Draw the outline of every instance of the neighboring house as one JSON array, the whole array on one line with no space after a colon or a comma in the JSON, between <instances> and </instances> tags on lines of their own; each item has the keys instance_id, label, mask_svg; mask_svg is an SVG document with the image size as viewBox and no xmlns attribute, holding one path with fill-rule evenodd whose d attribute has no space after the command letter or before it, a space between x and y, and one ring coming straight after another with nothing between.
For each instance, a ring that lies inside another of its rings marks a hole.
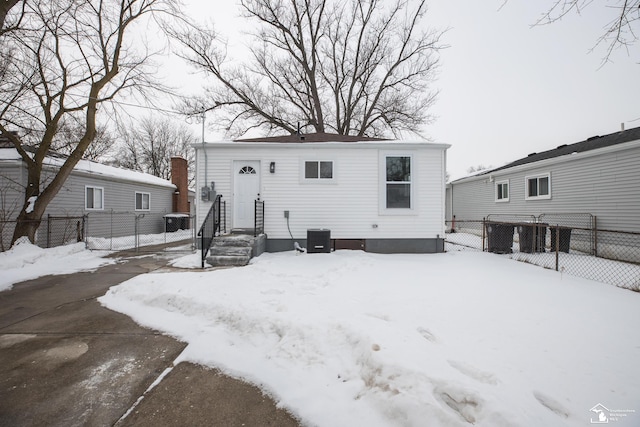
<instances>
[{"instance_id":1,"label":"neighboring house","mask_svg":"<svg viewBox=\"0 0 640 427\"><path fill-rule=\"evenodd\" d=\"M184 170L171 171L175 178L180 177L185 189L183 192L177 191L177 186L168 181L149 174L113 167L86 160L80 160L58 194L48 206L43 219L49 217L78 217L87 216L88 220L83 230L65 230L64 235L55 237L59 240L64 239L82 238L87 232L93 237L114 237L131 235L134 230L136 217L146 216L145 222L139 221L140 233L159 233L164 231L163 215L175 212L190 213L188 197L189 192L186 186L186 161L182 159L171 159L175 166ZM0 221L14 221L21 209L24 201L24 190L27 180L27 169L17 151L5 142L0 147ZM43 171L43 187L64 161L64 156L52 154L45 159ZM63 242L52 242L51 232L47 231L46 226L41 225L36 237L36 243L42 246L46 244L53 246ZM2 229L3 248L7 249L13 232L13 223L4 222ZM79 228L81 222L76 222Z\"/></svg>"},{"instance_id":2,"label":"neighboring house","mask_svg":"<svg viewBox=\"0 0 640 427\"><path fill-rule=\"evenodd\" d=\"M419 141L403 141L328 134L309 134L239 140L196 145L196 185L206 197L206 187L212 188L226 203L226 224L229 229L254 229L254 202L257 198L264 202L264 232L267 237L266 250L270 252L293 250L294 241L305 247L308 229L330 230L332 248L356 248L379 253L409 252L428 253L443 252L446 150L450 146ZM199 197L197 201L197 223L201 224L212 203Z\"/></svg>"},{"instance_id":3,"label":"neighboring house","mask_svg":"<svg viewBox=\"0 0 640 427\"><path fill-rule=\"evenodd\" d=\"M490 215L526 215L587 213L596 216L598 229L640 232L640 127L601 136L592 137L584 141L529 155L504 166L459 179L448 184L446 192L446 220L451 221L454 216L458 220L479 220Z\"/></svg>"}]
</instances>

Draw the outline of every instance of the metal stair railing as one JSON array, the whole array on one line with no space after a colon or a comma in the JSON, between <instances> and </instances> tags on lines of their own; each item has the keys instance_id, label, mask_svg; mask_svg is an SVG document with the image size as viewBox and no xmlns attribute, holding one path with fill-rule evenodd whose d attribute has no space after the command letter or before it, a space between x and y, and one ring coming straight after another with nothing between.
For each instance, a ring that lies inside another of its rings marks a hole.
<instances>
[{"instance_id":1,"label":"metal stair railing","mask_svg":"<svg viewBox=\"0 0 640 427\"><path fill-rule=\"evenodd\" d=\"M222 203L221 201L222 195L217 195L215 200L208 212L203 222L197 235L201 238L201 268L204 268L205 260L214 238L220 231L221 221Z\"/></svg>"},{"instance_id":2,"label":"metal stair railing","mask_svg":"<svg viewBox=\"0 0 640 427\"><path fill-rule=\"evenodd\" d=\"M254 203L254 237L264 233L264 201L257 199Z\"/></svg>"}]
</instances>

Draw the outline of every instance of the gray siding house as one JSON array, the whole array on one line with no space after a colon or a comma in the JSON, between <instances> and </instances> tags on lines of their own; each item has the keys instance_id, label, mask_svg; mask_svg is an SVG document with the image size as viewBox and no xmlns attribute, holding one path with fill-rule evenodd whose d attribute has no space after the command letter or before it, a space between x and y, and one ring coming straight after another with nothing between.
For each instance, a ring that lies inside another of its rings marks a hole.
<instances>
[{"instance_id":1,"label":"gray siding house","mask_svg":"<svg viewBox=\"0 0 640 427\"><path fill-rule=\"evenodd\" d=\"M450 182L446 189L446 220L479 220L490 215L526 215L587 213L596 216L598 229L640 232L640 127L601 136L595 136L581 142L562 145L554 149L530 155L501 167Z\"/></svg>"},{"instance_id":2,"label":"gray siding house","mask_svg":"<svg viewBox=\"0 0 640 427\"><path fill-rule=\"evenodd\" d=\"M88 233L93 237L113 237L130 235L134 227L138 227L137 231L142 234L160 233L164 231L164 214L175 212L174 205L177 194L177 186L166 180L147 174L109 166L86 160L81 160L55 198L49 205L43 219L49 217L86 217L85 229L79 230L81 222L65 225L66 229L61 235L57 233L54 239L67 241L84 236ZM0 148L0 212L2 247L8 249L14 226L10 221L14 221L22 207L24 190L27 179L27 170L20 156L14 148L8 148ZM43 172L43 181L44 185L63 162L63 158L52 155L46 159L46 165ZM36 237L40 246L54 246L63 242L52 241L51 232L46 230L46 226L41 225ZM136 218L147 218L135 224ZM182 194L189 194L188 190Z\"/></svg>"}]
</instances>

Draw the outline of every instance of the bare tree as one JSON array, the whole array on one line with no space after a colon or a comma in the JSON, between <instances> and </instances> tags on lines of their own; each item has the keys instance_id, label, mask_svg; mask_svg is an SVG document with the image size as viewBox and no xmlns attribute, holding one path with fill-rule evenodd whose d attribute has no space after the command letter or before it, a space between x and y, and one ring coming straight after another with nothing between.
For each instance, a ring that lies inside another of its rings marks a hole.
<instances>
[{"instance_id":1,"label":"bare tree","mask_svg":"<svg viewBox=\"0 0 640 427\"><path fill-rule=\"evenodd\" d=\"M5 27L6 18L9 13L14 7L20 3L20 0L0 0L0 36L4 33L12 30L16 28L19 24L22 18L23 14L18 14L13 16L13 20Z\"/></svg>"},{"instance_id":2,"label":"bare tree","mask_svg":"<svg viewBox=\"0 0 640 427\"><path fill-rule=\"evenodd\" d=\"M595 41L595 46L604 45L606 50L603 62L607 62L615 49L622 48L627 49L638 41L637 25L640 20L640 0L614 0L607 2L607 5L601 6L603 19L607 20L603 28L603 34ZM579 15L588 7L593 7L593 0L553 0L552 4L542 15L534 25L544 25L558 22L568 14L575 13ZM504 5L509 0L505 0Z\"/></svg>"},{"instance_id":3,"label":"bare tree","mask_svg":"<svg viewBox=\"0 0 640 427\"><path fill-rule=\"evenodd\" d=\"M94 139L84 152L82 158L94 161L108 161L116 151L116 139L106 126L102 125L97 125ZM68 124L64 122L59 128L56 139L52 143L51 150L57 153L65 155L70 155L75 148L77 143L81 138L84 132L84 129L81 123Z\"/></svg>"},{"instance_id":4,"label":"bare tree","mask_svg":"<svg viewBox=\"0 0 640 427\"><path fill-rule=\"evenodd\" d=\"M137 52L129 41L133 25L156 12L171 12L172 0L78 0L72 1L52 0L26 2L22 24L16 29L3 35L2 41L12 52L13 58L0 82L0 131L16 148L27 168L27 184L12 242L25 235L33 242L36 231L47 206L59 191L77 163L81 159L96 135L98 107L107 108L111 100L133 90L149 89L155 86L153 71L149 66L150 56L149 52ZM83 129L68 157L53 177L44 183L42 174L43 164L63 124L72 122L81 123Z\"/></svg>"},{"instance_id":5,"label":"bare tree","mask_svg":"<svg viewBox=\"0 0 640 427\"><path fill-rule=\"evenodd\" d=\"M121 145L114 161L115 165L151 174L169 180L171 176L171 157L180 156L187 160L189 167L190 182L194 178L195 152L191 145L197 142L197 138L185 124L177 124L167 119L159 119L147 117L140 121L139 126L134 126L130 129L121 128Z\"/></svg>"},{"instance_id":6,"label":"bare tree","mask_svg":"<svg viewBox=\"0 0 640 427\"><path fill-rule=\"evenodd\" d=\"M416 132L432 119L429 110L437 95L430 85L435 76L443 31L425 30L426 0L419 1L412 9L409 0L348 0L343 2L331 0L240 0L244 17L255 23L254 41L250 48L251 58L248 62L234 66L227 61L225 48L212 28L172 30L171 35L184 47L180 55L199 70L213 77L217 85L208 89L202 99L194 100L189 106L194 114L205 109L219 112L216 121L234 137L254 127L272 133L277 130L295 134L299 124L316 132L376 136L407 131Z\"/></svg>"}]
</instances>

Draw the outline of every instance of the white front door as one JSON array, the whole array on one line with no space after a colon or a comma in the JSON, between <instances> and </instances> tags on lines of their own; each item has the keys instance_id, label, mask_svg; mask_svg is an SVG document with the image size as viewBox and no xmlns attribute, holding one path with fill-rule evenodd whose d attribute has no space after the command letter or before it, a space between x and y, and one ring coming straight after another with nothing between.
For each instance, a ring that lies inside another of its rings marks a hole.
<instances>
[{"instance_id":1,"label":"white front door","mask_svg":"<svg viewBox=\"0 0 640 427\"><path fill-rule=\"evenodd\" d=\"M233 161L234 171L234 198L233 203L234 205L233 228L254 228L254 201L259 197L260 187L260 161Z\"/></svg>"}]
</instances>

